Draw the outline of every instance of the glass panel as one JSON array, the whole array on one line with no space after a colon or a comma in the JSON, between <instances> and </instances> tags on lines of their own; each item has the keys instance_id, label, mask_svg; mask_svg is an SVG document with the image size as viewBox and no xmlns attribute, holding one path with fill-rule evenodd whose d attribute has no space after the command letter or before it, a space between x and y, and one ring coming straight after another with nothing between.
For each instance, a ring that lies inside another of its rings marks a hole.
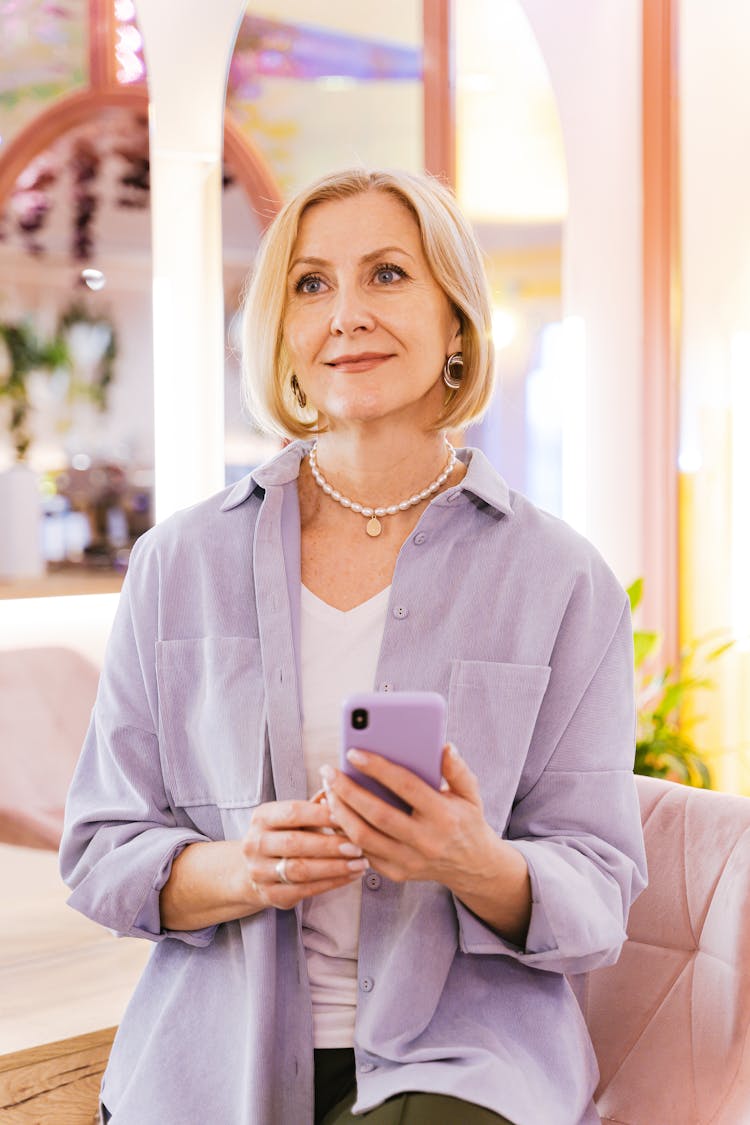
<instances>
[{"instance_id":1,"label":"glass panel","mask_svg":"<svg viewBox=\"0 0 750 1125\"><path fill-rule=\"evenodd\" d=\"M41 3L37 0L0 0L0 139L0 145L5 146L20 129L57 99L86 85L88 80L87 35L88 0L59 0L55 3Z\"/></svg>"},{"instance_id":2,"label":"glass panel","mask_svg":"<svg viewBox=\"0 0 750 1125\"><path fill-rule=\"evenodd\" d=\"M466 436L469 443L480 444L510 485L556 515L566 514L566 488L571 486L564 450L574 438L564 404L574 394L580 366L578 331L574 323L562 324L561 283L562 230L567 210L567 184L562 137L553 93L541 53L519 0L463 0L455 6L456 61L457 191L460 204L473 223L486 258L493 299L498 382L495 399L486 418Z\"/></svg>"},{"instance_id":3,"label":"glass panel","mask_svg":"<svg viewBox=\"0 0 750 1125\"><path fill-rule=\"evenodd\" d=\"M0 247L0 470L0 509L14 512L11 531L0 550L0 594L8 597L117 589L133 541L150 524L153 465L153 416L148 126L145 111L106 108L65 133L35 159L20 176L6 212L6 240ZM34 536L34 489L42 491L41 535Z\"/></svg>"},{"instance_id":4,"label":"glass panel","mask_svg":"<svg viewBox=\"0 0 750 1125\"><path fill-rule=\"evenodd\" d=\"M750 189L750 113L742 96L750 47L750 9L727 0L718 0L709 6L687 1L680 5L679 134L681 138L683 321L680 387L679 509L680 531L680 641L686 647L704 638L692 667L693 674L713 679L716 689L689 693L681 713L688 736L705 752L717 787L750 795L750 540L748 514L750 487L750 221L747 204ZM730 638L735 645L715 662L707 659L708 652Z\"/></svg>"},{"instance_id":5,"label":"glass panel","mask_svg":"<svg viewBox=\"0 0 750 1125\"><path fill-rule=\"evenodd\" d=\"M262 0L249 4L240 30L230 70L227 101L229 111L250 140L260 149L286 196L327 171L351 165L392 166L420 171L423 166L422 14L420 0L382 0L377 4L352 4L344 0L324 0L311 6L306 0Z\"/></svg>"}]
</instances>

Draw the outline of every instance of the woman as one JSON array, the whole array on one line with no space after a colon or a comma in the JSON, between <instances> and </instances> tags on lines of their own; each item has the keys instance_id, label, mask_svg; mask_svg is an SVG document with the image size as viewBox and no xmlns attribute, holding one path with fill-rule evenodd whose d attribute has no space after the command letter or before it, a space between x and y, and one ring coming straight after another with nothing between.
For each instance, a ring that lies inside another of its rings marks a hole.
<instances>
[{"instance_id":1,"label":"woman","mask_svg":"<svg viewBox=\"0 0 750 1125\"><path fill-rule=\"evenodd\" d=\"M452 451L445 434L479 416L491 397L488 296L478 248L449 191L419 176L352 171L326 177L290 202L267 232L245 309L245 385L251 411L265 428L298 440L227 492L164 521L137 543L114 626L91 727L69 798L61 866L75 907L112 929L158 943L117 1034L101 1096L115 1124L220 1121L224 1125L307 1125L312 1122L509 1122L515 1125L584 1125L598 1120L591 1098L598 1074L585 1027L567 977L617 960L630 903L646 882L639 814L633 779L632 640L627 596L590 543L507 487L477 450ZM376 754L351 760L414 806L410 817L378 800L337 770L339 702L353 690L435 690L448 701L448 738L440 793Z\"/></svg>"}]
</instances>

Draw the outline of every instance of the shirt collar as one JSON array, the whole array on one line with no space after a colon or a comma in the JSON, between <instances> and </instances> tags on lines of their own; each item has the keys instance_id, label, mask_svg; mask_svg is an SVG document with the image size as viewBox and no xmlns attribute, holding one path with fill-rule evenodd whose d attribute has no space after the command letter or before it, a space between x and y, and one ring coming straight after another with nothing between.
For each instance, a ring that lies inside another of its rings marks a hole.
<instances>
[{"instance_id":1,"label":"shirt collar","mask_svg":"<svg viewBox=\"0 0 750 1125\"><path fill-rule=\"evenodd\" d=\"M234 485L221 505L221 511L228 511L242 504L258 487L264 490L269 486L283 485L297 478L302 458L306 455L313 442L299 440L290 443L271 458L253 470Z\"/></svg>"},{"instance_id":2,"label":"shirt collar","mask_svg":"<svg viewBox=\"0 0 750 1125\"><path fill-rule=\"evenodd\" d=\"M513 516L513 511L510 490L507 484L480 449L472 447L464 447L457 451L458 459L467 465L467 471L462 481L453 489L449 489L437 499L444 502L448 496L457 491L470 493L504 515Z\"/></svg>"},{"instance_id":3,"label":"shirt collar","mask_svg":"<svg viewBox=\"0 0 750 1125\"><path fill-rule=\"evenodd\" d=\"M258 488L264 489L286 484L298 477L301 461L314 443L297 439L235 484L221 505L221 511L228 511L242 504ZM510 491L506 482L496 471L481 450L469 447L457 451L458 458L467 465L467 473L460 483L440 496L437 501L447 502L451 494L468 492L498 511L510 517L513 513Z\"/></svg>"}]
</instances>

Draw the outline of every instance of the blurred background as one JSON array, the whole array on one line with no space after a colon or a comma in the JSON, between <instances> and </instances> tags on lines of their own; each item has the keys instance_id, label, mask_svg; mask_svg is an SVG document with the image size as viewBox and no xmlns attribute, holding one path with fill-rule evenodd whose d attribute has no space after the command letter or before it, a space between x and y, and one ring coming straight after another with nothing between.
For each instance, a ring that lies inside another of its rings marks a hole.
<instances>
[{"instance_id":1,"label":"blurred background","mask_svg":"<svg viewBox=\"0 0 750 1125\"><path fill-rule=\"evenodd\" d=\"M171 58L159 53L151 4L121 0L0 0L0 651L63 646L98 666L133 541L166 512L246 473L278 448L243 416L239 393L238 308L261 233L285 197L322 173L353 164L433 172L452 183L484 251L492 292L498 390L488 415L462 439L484 450L511 486L578 528L598 546L632 596L637 634L640 770L679 780L750 794L750 215L750 117L742 94L750 41L750 9L740 0L648 0L642 5L612 0L412 0L257 0L241 11L227 73L214 226L210 201L195 198L196 170L212 164L190 131L211 99L197 49L206 15L200 3L162 4L159 28ZM189 249L202 207L207 218L199 236L221 253L219 275L206 274L207 291L221 300L221 351L211 371L190 371L190 346L200 316L185 300L164 301L155 255ZM202 431L170 423L160 400L219 419L221 433L206 454L212 469L196 483L184 484L191 465L201 463Z\"/></svg>"}]
</instances>

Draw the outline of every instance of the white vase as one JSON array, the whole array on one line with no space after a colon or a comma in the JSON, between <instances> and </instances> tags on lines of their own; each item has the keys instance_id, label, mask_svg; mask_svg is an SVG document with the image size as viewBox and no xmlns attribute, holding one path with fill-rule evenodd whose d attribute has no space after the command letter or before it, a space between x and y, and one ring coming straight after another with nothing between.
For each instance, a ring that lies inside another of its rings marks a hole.
<instances>
[{"instance_id":1,"label":"white vase","mask_svg":"<svg viewBox=\"0 0 750 1125\"><path fill-rule=\"evenodd\" d=\"M20 463L0 473L0 580L26 579L40 576L44 571L44 563L41 550L41 500L37 475L26 464Z\"/></svg>"}]
</instances>

